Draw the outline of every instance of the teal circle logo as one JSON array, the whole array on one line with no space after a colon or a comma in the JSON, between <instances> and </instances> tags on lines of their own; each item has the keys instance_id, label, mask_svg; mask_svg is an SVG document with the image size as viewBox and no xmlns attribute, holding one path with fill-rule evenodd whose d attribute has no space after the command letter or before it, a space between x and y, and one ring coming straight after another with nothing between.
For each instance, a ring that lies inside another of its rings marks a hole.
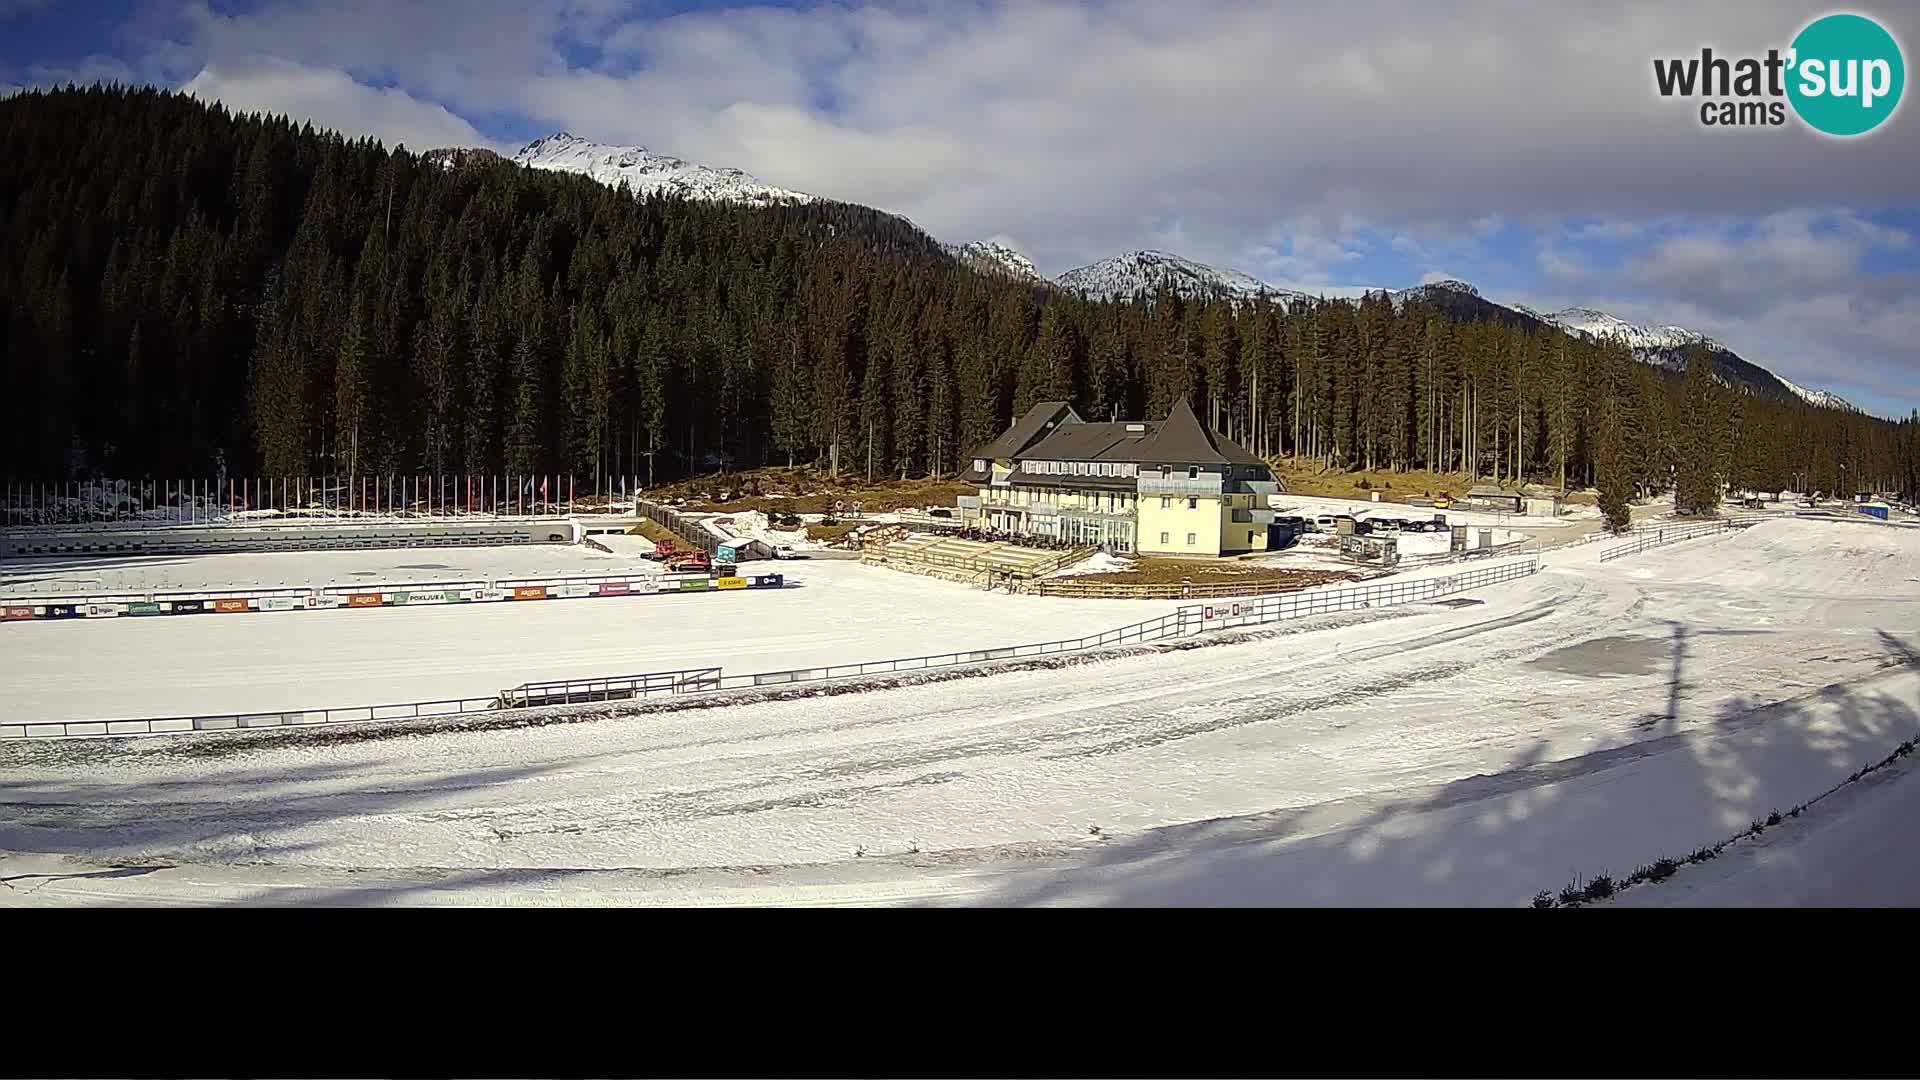
<instances>
[{"instance_id":1,"label":"teal circle logo","mask_svg":"<svg viewBox=\"0 0 1920 1080\"><path fill-rule=\"evenodd\" d=\"M1904 88L1904 62L1899 46L1890 33L1873 20L1856 14L1833 14L1817 19L1802 29L1792 42L1788 96L1796 112L1808 125L1825 134L1844 137L1864 134L1882 124L1896 110Z\"/></svg>"}]
</instances>

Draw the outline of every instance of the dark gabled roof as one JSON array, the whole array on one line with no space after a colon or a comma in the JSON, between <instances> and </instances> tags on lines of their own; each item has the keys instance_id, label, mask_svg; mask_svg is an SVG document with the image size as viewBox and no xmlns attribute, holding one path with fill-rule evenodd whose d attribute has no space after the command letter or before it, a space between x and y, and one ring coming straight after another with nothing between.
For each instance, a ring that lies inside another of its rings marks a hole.
<instances>
[{"instance_id":1,"label":"dark gabled roof","mask_svg":"<svg viewBox=\"0 0 1920 1080\"><path fill-rule=\"evenodd\" d=\"M1057 425L1081 423L1080 419L1067 402L1057 401L1038 402L1005 432L973 456L988 460L1010 459L1020 455Z\"/></svg>"},{"instance_id":2,"label":"dark gabled roof","mask_svg":"<svg viewBox=\"0 0 1920 1080\"><path fill-rule=\"evenodd\" d=\"M1085 422L1064 402L1039 402L1000 437L973 455L980 460L1025 459L1206 465L1223 464L1264 466L1264 462L1241 446L1202 425L1184 397L1175 402L1164 422Z\"/></svg>"},{"instance_id":3,"label":"dark gabled roof","mask_svg":"<svg viewBox=\"0 0 1920 1080\"><path fill-rule=\"evenodd\" d=\"M1087 423L1062 424L1022 454L1023 458L1046 460L1139 462L1138 450L1152 439L1158 424L1113 422Z\"/></svg>"},{"instance_id":4,"label":"dark gabled roof","mask_svg":"<svg viewBox=\"0 0 1920 1080\"><path fill-rule=\"evenodd\" d=\"M1158 425L1155 434L1140 447L1134 460L1186 464L1225 464L1264 465L1262 461L1249 451L1223 436L1209 430L1197 418L1183 396L1175 402L1166 420Z\"/></svg>"}]
</instances>

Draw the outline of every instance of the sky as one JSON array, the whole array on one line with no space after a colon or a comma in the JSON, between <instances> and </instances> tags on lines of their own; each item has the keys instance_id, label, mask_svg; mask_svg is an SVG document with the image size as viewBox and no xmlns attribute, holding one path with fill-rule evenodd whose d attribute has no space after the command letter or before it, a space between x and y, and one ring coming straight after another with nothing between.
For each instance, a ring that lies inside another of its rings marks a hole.
<instances>
[{"instance_id":1,"label":"sky","mask_svg":"<svg viewBox=\"0 0 1920 1080\"><path fill-rule=\"evenodd\" d=\"M1828 388L1880 415L1906 415L1920 400L1920 106L1907 104L1869 136L1825 138L1792 119L1783 127L1703 128L1695 102L1657 96L1651 61L1700 53L1760 57L1832 7L1788 0L1631 0L1281 3L1266 0L764 3L561 0L0 0L0 89L113 79L182 89L243 111L266 110L415 149L471 144L508 151L555 130L745 170L772 184L898 212L949 243L993 238L1023 251L1048 275L1146 247L1328 295L1455 277L1494 300L1549 311L1588 305L1639 323L1686 325L1802 385ZM1912 60L1920 37L1920 4L1885 0L1853 10L1887 26Z\"/></svg>"}]
</instances>

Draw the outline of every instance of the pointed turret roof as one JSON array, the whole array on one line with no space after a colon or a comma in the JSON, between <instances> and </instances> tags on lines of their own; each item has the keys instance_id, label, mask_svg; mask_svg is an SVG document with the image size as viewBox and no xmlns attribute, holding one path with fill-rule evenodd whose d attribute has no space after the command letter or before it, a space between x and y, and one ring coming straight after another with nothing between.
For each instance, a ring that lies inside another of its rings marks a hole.
<instances>
[{"instance_id":1,"label":"pointed turret roof","mask_svg":"<svg viewBox=\"0 0 1920 1080\"><path fill-rule=\"evenodd\" d=\"M1156 433L1138 449L1138 460L1188 464L1232 464L1259 465L1264 463L1249 451L1219 433L1210 431L1198 418L1183 395L1172 406L1166 420L1159 424Z\"/></svg>"}]
</instances>

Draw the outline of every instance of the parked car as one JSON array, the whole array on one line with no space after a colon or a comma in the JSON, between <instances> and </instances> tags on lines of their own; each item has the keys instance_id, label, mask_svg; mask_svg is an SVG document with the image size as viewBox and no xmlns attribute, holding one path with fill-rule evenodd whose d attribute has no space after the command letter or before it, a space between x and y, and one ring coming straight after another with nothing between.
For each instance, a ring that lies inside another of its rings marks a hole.
<instances>
[{"instance_id":1,"label":"parked car","mask_svg":"<svg viewBox=\"0 0 1920 1080\"><path fill-rule=\"evenodd\" d=\"M1330 515L1319 515L1313 519L1313 526L1317 531L1326 532L1330 532L1334 530L1336 526L1336 522L1334 516Z\"/></svg>"},{"instance_id":2,"label":"parked car","mask_svg":"<svg viewBox=\"0 0 1920 1080\"><path fill-rule=\"evenodd\" d=\"M803 557L792 545L775 545L772 550L772 557L777 560L795 560Z\"/></svg>"},{"instance_id":3,"label":"parked car","mask_svg":"<svg viewBox=\"0 0 1920 1080\"><path fill-rule=\"evenodd\" d=\"M946 508L933 508L928 511L930 517L949 518L953 516L951 510Z\"/></svg>"}]
</instances>

